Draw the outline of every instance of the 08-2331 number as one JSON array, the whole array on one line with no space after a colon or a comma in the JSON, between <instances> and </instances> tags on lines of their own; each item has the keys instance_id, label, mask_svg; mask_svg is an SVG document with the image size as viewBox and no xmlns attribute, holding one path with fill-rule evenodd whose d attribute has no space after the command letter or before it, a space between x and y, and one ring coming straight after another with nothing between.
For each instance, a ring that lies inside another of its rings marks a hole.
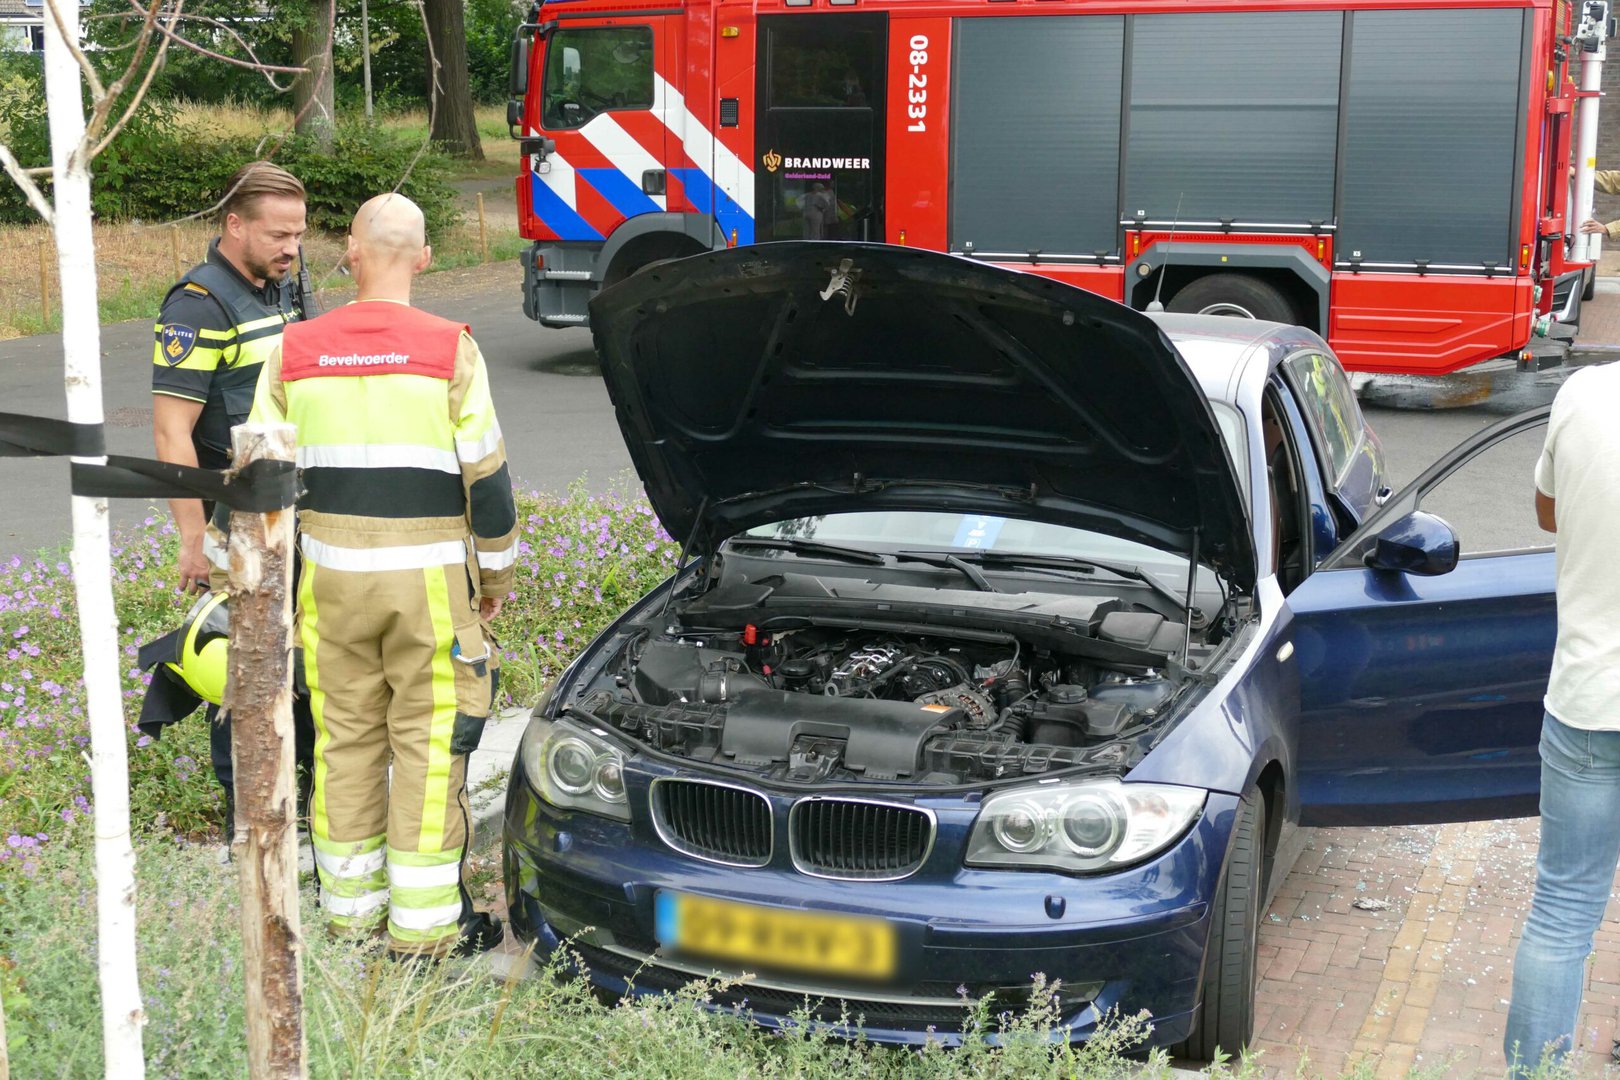
<instances>
[{"instance_id":1,"label":"08-2331 number","mask_svg":"<svg viewBox=\"0 0 1620 1080\"><path fill-rule=\"evenodd\" d=\"M914 35L909 42L910 50L909 54L910 72L907 88L907 116L911 121L906 130L910 132L925 132L926 126L928 92L927 87L928 77L925 69L928 61L929 38L924 35Z\"/></svg>"}]
</instances>

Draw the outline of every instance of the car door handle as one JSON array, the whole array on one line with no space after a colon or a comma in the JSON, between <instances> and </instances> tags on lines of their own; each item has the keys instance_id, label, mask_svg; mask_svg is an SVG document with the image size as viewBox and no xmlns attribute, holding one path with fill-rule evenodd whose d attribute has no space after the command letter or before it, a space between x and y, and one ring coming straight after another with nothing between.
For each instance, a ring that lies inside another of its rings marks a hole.
<instances>
[{"instance_id":1,"label":"car door handle","mask_svg":"<svg viewBox=\"0 0 1620 1080\"><path fill-rule=\"evenodd\" d=\"M1381 507L1393 496L1393 489L1387 486L1381 488L1375 493L1373 501L1376 505Z\"/></svg>"}]
</instances>

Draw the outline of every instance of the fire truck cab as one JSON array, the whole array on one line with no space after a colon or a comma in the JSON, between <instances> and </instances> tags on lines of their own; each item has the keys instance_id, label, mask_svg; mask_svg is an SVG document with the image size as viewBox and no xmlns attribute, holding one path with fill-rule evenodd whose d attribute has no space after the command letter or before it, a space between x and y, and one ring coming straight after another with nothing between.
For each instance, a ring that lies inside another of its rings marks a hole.
<instances>
[{"instance_id":1,"label":"fire truck cab","mask_svg":"<svg viewBox=\"0 0 1620 1080\"><path fill-rule=\"evenodd\" d=\"M524 312L546 326L585 326L590 296L652 263L728 246L801 238L878 241L944 250L1056 278L1136 307L1228 314L1301 324L1326 337L1349 369L1440 374L1496 359L1532 364L1532 338L1576 321L1597 248L1577 227L1589 213L1599 67L1611 28L1607 0L1358 0L1130 0L543 0L514 42L510 123L525 155L515 189L525 249Z\"/></svg>"}]
</instances>

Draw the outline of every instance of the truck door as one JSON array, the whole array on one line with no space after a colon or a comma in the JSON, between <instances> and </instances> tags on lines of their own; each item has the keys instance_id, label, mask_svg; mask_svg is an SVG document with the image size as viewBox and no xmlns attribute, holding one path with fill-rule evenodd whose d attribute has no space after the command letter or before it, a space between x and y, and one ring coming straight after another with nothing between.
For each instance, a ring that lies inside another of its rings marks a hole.
<instances>
[{"instance_id":1,"label":"truck door","mask_svg":"<svg viewBox=\"0 0 1620 1080\"><path fill-rule=\"evenodd\" d=\"M628 218L665 209L665 139L664 106L655 93L655 62L664 19L649 17L561 21L547 39L541 73L539 129L557 143L534 182L534 213L547 231L560 240L601 241Z\"/></svg>"},{"instance_id":2,"label":"truck door","mask_svg":"<svg viewBox=\"0 0 1620 1080\"><path fill-rule=\"evenodd\" d=\"M882 14L819 14L760 17L757 99L756 241L800 239L882 240L882 205L887 16Z\"/></svg>"}]
</instances>

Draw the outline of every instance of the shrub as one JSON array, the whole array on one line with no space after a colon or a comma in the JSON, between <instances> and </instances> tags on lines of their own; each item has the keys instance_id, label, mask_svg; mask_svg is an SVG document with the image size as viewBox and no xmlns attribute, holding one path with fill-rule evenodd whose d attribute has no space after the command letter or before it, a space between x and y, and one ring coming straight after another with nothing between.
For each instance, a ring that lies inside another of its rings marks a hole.
<instances>
[{"instance_id":1,"label":"shrub","mask_svg":"<svg viewBox=\"0 0 1620 1080\"><path fill-rule=\"evenodd\" d=\"M149 98L128 125L93 165L92 206L99 219L157 221L180 218L209 208L221 198L230 175L244 162L269 154L307 185L311 227L344 232L358 206L370 197L393 189L421 148L420 141L381 129L341 127L331 153L322 152L309 138L290 137L280 145L243 135L223 136L179 123L172 102ZM26 166L48 163L50 155L43 91L37 77L20 68L0 70L0 125L19 160ZM456 224L455 192L447 182L447 158L431 149L422 154L401 190L423 208L431 235ZM13 183L0 184L0 223L33 223L37 217Z\"/></svg>"},{"instance_id":2,"label":"shrub","mask_svg":"<svg viewBox=\"0 0 1620 1080\"><path fill-rule=\"evenodd\" d=\"M454 189L447 184L448 158L431 148L417 159L420 141L379 128L348 126L338 129L331 153L320 151L309 139L288 139L275 160L301 179L307 190L310 227L345 232L360 204L371 197L392 190L414 158L416 163L401 191L423 208L430 236L458 221Z\"/></svg>"}]
</instances>

